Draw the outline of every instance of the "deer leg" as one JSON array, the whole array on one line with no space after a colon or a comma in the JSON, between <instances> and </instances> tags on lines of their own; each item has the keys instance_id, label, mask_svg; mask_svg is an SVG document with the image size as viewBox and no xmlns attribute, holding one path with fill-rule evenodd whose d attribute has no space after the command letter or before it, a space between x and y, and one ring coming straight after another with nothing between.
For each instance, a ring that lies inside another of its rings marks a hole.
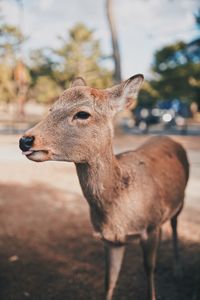
<instances>
[{"instance_id":1,"label":"deer leg","mask_svg":"<svg viewBox=\"0 0 200 300\"><path fill-rule=\"evenodd\" d=\"M182 268L180 263L179 248L178 243L177 226L177 218L178 214L171 219L172 235L173 242L174 258L174 273L175 277L180 278L182 275Z\"/></svg>"},{"instance_id":2,"label":"deer leg","mask_svg":"<svg viewBox=\"0 0 200 300\"><path fill-rule=\"evenodd\" d=\"M144 266L147 277L148 291L148 300L156 300L155 289L154 274L156 259L156 254L159 241L160 232L159 228L157 228L147 234L142 235L141 240L141 244L143 251Z\"/></svg>"},{"instance_id":3,"label":"deer leg","mask_svg":"<svg viewBox=\"0 0 200 300\"><path fill-rule=\"evenodd\" d=\"M118 246L114 245L110 245L106 244L105 247L105 268L106 266L105 275L105 284L106 300L111 300L113 295L114 290L119 274L124 254L125 246L123 245Z\"/></svg>"}]
</instances>

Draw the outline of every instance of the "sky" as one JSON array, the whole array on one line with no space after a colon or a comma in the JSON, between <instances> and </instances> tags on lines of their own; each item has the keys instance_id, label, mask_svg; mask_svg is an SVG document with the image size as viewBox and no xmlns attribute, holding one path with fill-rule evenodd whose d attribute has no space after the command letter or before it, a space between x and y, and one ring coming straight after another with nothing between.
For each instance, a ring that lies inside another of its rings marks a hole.
<instances>
[{"instance_id":1,"label":"sky","mask_svg":"<svg viewBox=\"0 0 200 300\"><path fill-rule=\"evenodd\" d=\"M150 77L150 69L155 51L160 48L175 41L182 40L187 42L198 36L198 31L195 25L194 14L200 6L199 0L113 0L114 14L117 26L121 54L122 66L122 74L124 79L129 77L137 73L143 73L146 77ZM5 20L14 25L23 25L25 35L29 37L24 49L24 53L27 57L30 49L36 49L44 47L58 47L60 42L58 36L66 36L68 30L78 22L82 22L90 28L95 30L95 37L99 39L103 53L109 55L111 52L111 47L110 36L105 11L105 0L21 0L24 5L23 19L19 13L19 7L16 0L2 0L1 5Z\"/></svg>"}]
</instances>

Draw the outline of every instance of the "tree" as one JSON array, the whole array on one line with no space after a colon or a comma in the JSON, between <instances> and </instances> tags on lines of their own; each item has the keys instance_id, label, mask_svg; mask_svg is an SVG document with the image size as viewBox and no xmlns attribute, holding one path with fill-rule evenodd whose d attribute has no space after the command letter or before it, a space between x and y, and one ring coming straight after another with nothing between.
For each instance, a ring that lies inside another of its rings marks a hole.
<instances>
[{"instance_id":1,"label":"tree","mask_svg":"<svg viewBox=\"0 0 200 300\"><path fill-rule=\"evenodd\" d=\"M17 52L19 51L20 46L22 39L23 41L23 36L21 32L17 27L6 24L0 24L0 58L4 60L9 60L9 62L13 63L13 60L15 60Z\"/></svg>"},{"instance_id":2,"label":"tree","mask_svg":"<svg viewBox=\"0 0 200 300\"><path fill-rule=\"evenodd\" d=\"M179 99L188 103L195 102L197 103L200 110L200 38L198 38L188 43L180 41L162 48L155 52L152 67L153 79L148 82L148 86L144 86L139 95L139 102L147 105L155 103L158 100L168 100ZM195 16L196 23L199 27L200 21L200 9Z\"/></svg>"},{"instance_id":3,"label":"tree","mask_svg":"<svg viewBox=\"0 0 200 300\"><path fill-rule=\"evenodd\" d=\"M18 114L23 117L25 115L24 106L27 99L28 90L31 79L27 68L25 64L24 64L22 60L18 59L15 66L14 71L14 78L16 86L17 97L18 107Z\"/></svg>"},{"instance_id":4,"label":"tree","mask_svg":"<svg viewBox=\"0 0 200 300\"><path fill-rule=\"evenodd\" d=\"M58 63L53 76L57 77L62 87L65 88L68 81L70 81L75 77L80 76L85 77L87 81L91 86L95 86L99 88L102 88L111 84L112 82L112 72L103 67L103 56L100 47L99 41L94 38L94 32L90 30L83 24L76 24L69 32L69 39L63 38L61 39L62 43L61 47L54 52L57 57L57 61Z\"/></svg>"},{"instance_id":5,"label":"tree","mask_svg":"<svg viewBox=\"0 0 200 300\"><path fill-rule=\"evenodd\" d=\"M13 71L11 67L1 61L0 66L0 93L1 97L0 100L8 104L16 95L15 90L15 86L13 80Z\"/></svg>"},{"instance_id":6,"label":"tree","mask_svg":"<svg viewBox=\"0 0 200 300\"><path fill-rule=\"evenodd\" d=\"M152 69L155 77L151 82L153 88L158 91L158 98L172 100L176 98L188 102L196 101L200 106L200 87L193 85L200 80L200 50L192 46L192 43L187 44L183 42L179 42L172 45L163 48L155 53L153 67Z\"/></svg>"},{"instance_id":7,"label":"tree","mask_svg":"<svg viewBox=\"0 0 200 300\"><path fill-rule=\"evenodd\" d=\"M30 86L31 92L31 96L38 102L44 104L48 104L53 102L58 97L62 90L60 86L60 83L58 79L55 75L56 62L53 61L53 49L43 48L45 49L37 49L31 52L30 57L31 58L29 67L32 80L31 87Z\"/></svg>"},{"instance_id":8,"label":"tree","mask_svg":"<svg viewBox=\"0 0 200 300\"><path fill-rule=\"evenodd\" d=\"M38 49L31 51L30 56L30 66L29 64L30 73L32 80L32 86L34 86L39 76L49 76L51 79L56 81L56 77L54 75L54 70L56 67L56 63L53 59L53 50L48 48L44 48L42 49Z\"/></svg>"},{"instance_id":9,"label":"tree","mask_svg":"<svg viewBox=\"0 0 200 300\"><path fill-rule=\"evenodd\" d=\"M113 52L112 56L114 60L114 73L113 75L115 83L117 83L121 82L122 78L121 73L121 60L119 46L116 27L113 14L113 9L112 0L106 0L106 10L108 21L111 36L112 44L112 48Z\"/></svg>"},{"instance_id":10,"label":"tree","mask_svg":"<svg viewBox=\"0 0 200 300\"><path fill-rule=\"evenodd\" d=\"M142 88L139 93L138 98L137 104L140 106L148 108L152 108L155 104L157 99L159 98L159 94L152 86L150 82L146 81L143 84Z\"/></svg>"},{"instance_id":11,"label":"tree","mask_svg":"<svg viewBox=\"0 0 200 300\"><path fill-rule=\"evenodd\" d=\"M17 57L19 53L21 43L24 39L23 35L19 28L8 24L5 24L2 15L0 15L0 70L1 68L0 77L0 83L1 85L0 89L1 93L1 100L7 103L16 98L17 96L17 87L14 74L15 67L18 65L17 61Z\"/></svg>"},{"instance_id":12,"label":"tree","mask_svg":"<svg viewBox=\"0 0 200 300\"><path fill-rule=\"evenodd\" d=\"M89 85L101 88L107 87L107 86L112 84L112 72L107 69L103 66L103 56L101 52L99 41L94 38L94 32L82 24L76 24L69 32L69 36L64 38L60 38L61 46L56 49L39 49L31 52L30 72L32 79L31 89L33 97L40 103L50 103L58 97L62 90L64 90L75 77L80 76L84 77Z\"/></svg>"},{"instance_id":13,"label":"tree","mask_svg":"<svg viewBox=\"0 0 200 300\"><path fill-rule=\"evenodd\" d=\"M61 93L61 89L55 81L49 76L46 76L42 75L44 76L39 76L36 81L33 91L33 96L37 101L37 102L45 104L53 103L59 95Z\"/></svg>"}]
</instances>

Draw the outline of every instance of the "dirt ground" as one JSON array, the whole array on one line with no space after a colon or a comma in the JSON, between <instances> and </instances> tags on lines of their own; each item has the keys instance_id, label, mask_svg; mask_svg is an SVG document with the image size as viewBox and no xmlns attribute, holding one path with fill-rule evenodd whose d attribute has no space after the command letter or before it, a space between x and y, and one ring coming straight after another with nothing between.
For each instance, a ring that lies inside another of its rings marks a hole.
<instances>
[{"instance_id":1,"label":"dirt ground","mask_svg":"<svg viewBox=\"0 0 200 300\"><path fill-rule=\"evenodd\" d=\"M67 163L50 162L39 164L28 161L21 154L18 148L18 136L0 136L0 300L21 300L25 299L44 300L98 300L103 299L103 279L104 271L103 246L101 242L94 239L89 219L88 206L82 195L78 182L73 164ZM173 260L170 228L168 224L165 225L158 254L156 273L156 287L158 300L200 300L200 294L200 201L199 197L200 187L200 137L180 137L174 137L174 139L181 141L187 148L191 165L191 176L186 195L186 205L180 218L179 225L181 256L183 267L183 278L176 281L173 275ZM143 268L141 251L138 242L131 242L128 246L114 298L116 300L146 300L146 280ZM137 136L124 136L115 140L115 148L116 152L133 148L148 138Z\"/></svg>"}]
</instances>

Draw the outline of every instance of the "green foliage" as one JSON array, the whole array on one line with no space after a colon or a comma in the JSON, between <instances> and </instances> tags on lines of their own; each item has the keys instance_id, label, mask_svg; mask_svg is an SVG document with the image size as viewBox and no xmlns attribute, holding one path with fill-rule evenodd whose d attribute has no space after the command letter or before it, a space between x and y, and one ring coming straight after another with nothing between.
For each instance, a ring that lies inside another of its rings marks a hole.
<instances>
[{"instance_id":1,"label":"green foliage","mask_svg":"<svg viewBox=\"0 0 200 300\"><path fill-rule=\"evenodd\" d=\"M56 80L54 77L54 72L55 64L52 58L52 51L49 49L45 49L47 48L43 49L38 49L31 51L30 56L31 63L30 66L30 72L32 79L32 85L34 86L36 82L38 77L43 76L49 76L49 78Z\"/></svg>"},{"instance_id":2,"label":"green foliage","mask_svg":"<svg viewBox=\"0 0 200 300\"><path fill-rule=\"evenodd\" d=\"M17 60L17 56L19 52L20 46L24 38L21 32L17 27L5 24L1 14L0 17L0 92L1 98L0 96L0 101L9 102L16 99L17 93L16 83L14 79L14 69L16 65Z\"/></svg>"},{"instance_id":3,"label":"green foliage","mask_svg":"<svg viewBox=\"0 0 200 300\"><path fill-rule=\"evenodd\" d=\"M18 51L19 51L20 47L21 44L24 39L24 38L21 32L17 27L5 24L1 24L0 27L0 58L11 60L9 59L15 59L15 56Z\"/></svg>"},{"instance_id":4,"label":"green foliage","mask_svg":"<svg viewBox=\"0 0 200 300\"><path fill-rule=\"evenodd\" d=\"M138 105L141 106L148 108L149 108L153 107L156 101L156 100L159 96L158 92L156 91L148 81L145 81L143 85L141 90L140 91L138 98Z\"/></svg>"},{"instance_id":5,"label":"green foliage","mask_svg":"<svg viewBox=\"0 0 200 300\"><path fill-rule=\"evenodd\" d=\"M146 106L152 105L156 100L172 100L177 98L188 103L195 101L198 105L200 110L200 37L188 43L185 43L181 41L164 47L155 52L152 69L154 79L148 82L147 86L144 86L139 96L139 103ZM200 9L195 16L197 26L200 26Z\"/></svg>"},{"instance_id":6,"label":"green foliage","mask_svg":"<svg viewBox=\"0 0 200 300\"><path fill-rule=\"evenodd\" d=\"M36 81L33 91L33 96L39 103L43 103L46 104L54 102L59 95L61 91L61 89L54 80L53 80L48 76L39 76Z\"/></svg>"},{"instance_id":7,"label":"green foliage","mask_svg":"<svg viewBox=\"0 0 200 300\"><path fill-rule=\"evenodd\" d=\"M85 78L89 85L102 88L112 84L112 73L103 66L103 56L100 49L100 42L94 38L94 33L82 24L78 24L70 30L68 38L61 39L61 46L57 49L36 49L30 53L30 59L29 70L27 70L23 63L23 69L17 59L20 52L20 48L24 39L23 35L18 28L4 23L0 14L0 87L1 99L8 102L17 99L17 90L20 86L19 78L26 74L26 85L30 87L30 94L40 103L52 103L76 76L81 76Z\"/></svg>"},{"instance_id":8,"label":"green foliage","mask_svg":"<svg viewBox=\"0 0 200 300\"><path fill-rule=\"evenodd\" d=\"M155 95L155 100L163 99L170 100L177 98L184 101L190 103L194 101L200 105L200 88L197 83L199 82L200 78L200 59L199 40L196 40L188 44L182 42L178 42L174 44L165 47L155 53L152 71L155 79L150 82L153 89L157 91L157 95Z\"/></svg>"},{"instance_id":9,"label":"green foliage","mask_svg":"<svg viewBox=\"0 0 200 300\"><path fill-rule=\"evenodd\" d=\"M56 71L56 76L59 80L62 86L65 88L68 82L78 76L84 77L89 85L97 87L102 88L111 84L112 82L112 73L102 66L102 58L103 56L100 49L100 45L99 41L95 39L93 31L89 30L84 24L78 24L69 31L69 39L61 39L62 43L62 46L54 52L58 58L59 63L58 67Z\"/></svg>"},{"instance_id":10,"label":"green foliage","mask_svg":"<svg viewBox=\"0 0 200 300\"><path fill-rule=\"evenodd\" d=\"M31 52L31 58L30 73L32 77L32 84L31 86L33 94L36 100L42 103L50 103L57 98L60 92L68 87L70 82L76 77L80 76L84 77L89 85L99 88L103 88L112 84L112 73L102 66L102 54L100 50L100 46L99 41L94 38L93 31L89 30L84 24L78 24L69 31L69 37L64 39L60 37L61 45L58 49L41 49Z\"/></svg>"},{"instance_id":11,"label":"green foliage","mask_svg":"<svg viewBox=\"0 0 200 300\"><path fill-rule=\"evenodd\" d=\"M0 100L4 102L9 102L15 97L15 93L16 91L13 79L13 75L12 68L8 65L6 64L1 62L0 65Z\"/></svg>"}]
</instances>

